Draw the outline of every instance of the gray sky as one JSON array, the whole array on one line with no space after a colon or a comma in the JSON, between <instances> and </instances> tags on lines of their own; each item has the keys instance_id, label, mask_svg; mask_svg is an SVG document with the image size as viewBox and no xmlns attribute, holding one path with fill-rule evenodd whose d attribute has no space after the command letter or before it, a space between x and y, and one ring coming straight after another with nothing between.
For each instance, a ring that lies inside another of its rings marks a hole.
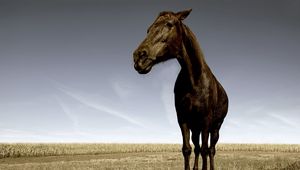
<instances>
[{"instance_id":1,"label":"gray sky","mask_svg":"<svg viewBox=\"0 0 300 170\"><path fill-rule=\"evenodd\" d=\"M11 0L0 0L0 142L152 142L181 143L181 134L177 122L173 98L173 87L180 67L175 59L155 66L148 75L139 75L133 68L132 53L146 35L146 29L154 20L160 11L167 10L179 11L184 9L193 8L192 12L185 22L197 36L206 58L207 62L228 93L230 102L229 111L221 130L219 142L254 143L300 143L300 92L298 88L300 83L300 54L300 2L296 0L251 0L194 1L186 2L177 0L153 1L142 1L138 0L124 1L108 0L104 1L88 0L21 1Z\"/></svg>"}]
</instances>

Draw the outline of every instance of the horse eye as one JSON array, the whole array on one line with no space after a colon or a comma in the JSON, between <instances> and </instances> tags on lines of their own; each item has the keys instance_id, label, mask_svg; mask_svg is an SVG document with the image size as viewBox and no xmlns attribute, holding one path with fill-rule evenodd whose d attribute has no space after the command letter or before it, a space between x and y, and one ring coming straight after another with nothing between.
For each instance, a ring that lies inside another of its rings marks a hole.
<instances>
[{"instance_id":1,"label":"horse eye","mask_svg":"<svg viewBox=\"0 0 300 170\"><path fill-rule=\"evenodd\" d=\"M173 24L169 22L168 23L167 21L166 26L171 27L173 27Z\"/></svg>"}]
</instances>

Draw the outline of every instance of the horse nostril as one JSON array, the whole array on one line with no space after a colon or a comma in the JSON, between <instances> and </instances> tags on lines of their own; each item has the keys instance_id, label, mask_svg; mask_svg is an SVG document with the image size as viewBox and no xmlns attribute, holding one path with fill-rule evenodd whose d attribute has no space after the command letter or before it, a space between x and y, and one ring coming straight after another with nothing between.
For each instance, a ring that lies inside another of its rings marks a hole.
<instances>
[{"instance_id":1,"label":"horse nostril","mask_svg":"<svg viewBox=\"0 0 300 170\"><path fill-rule=\"evenodd\" d=\"M143 48L143 49L136 50L133 54L134 62L135 63L140 59L147 57L148 52L147 51L147 50Z\"/></svg>"},{"instance_id":2,"label":"horse nostril","mask_svg":"<svg viewBox=\"0 0 300 170\"><path fill-rule=\"evenodd\" d=\"M147 55L147 51L144 49L143 49L139 51L138 55L141 57L143 57Z\"/></svg>"}]
</instances>

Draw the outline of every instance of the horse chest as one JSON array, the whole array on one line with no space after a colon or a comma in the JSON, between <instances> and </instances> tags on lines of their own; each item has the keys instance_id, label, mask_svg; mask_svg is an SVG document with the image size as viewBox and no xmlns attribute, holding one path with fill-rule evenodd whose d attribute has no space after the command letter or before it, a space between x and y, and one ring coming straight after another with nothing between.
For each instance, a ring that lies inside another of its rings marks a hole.
<instances>
[{"instance_id":1,"label":"horse chest","mask_svg":"<svg viewBox=\"0 0 300 170\"><path fill-rule=\"evenodd\" d=\"M204 115L208 113L210 102L210 91L208 87L198 86L195 91L195 89L187 78L181 74L180 73L176 81L174 90L175 96L175 101L176 111L181 112L193 114L197 113L198 114Z\"/></svg>"},{"instance_id":2,"label":"horse chest","mask_svg":"<svg viewBox=\"0 0 300 170\"><path fill-rule=\"evenodd\" d=\"M209 107L209 103L208 96L205 94L198 94L192 93L188 93L178 98L178 100L176 103L178 108L182 108L180 110L184 111L186 113L198 113L203 114L208 113Z\"/></svg>"}]
</instances>

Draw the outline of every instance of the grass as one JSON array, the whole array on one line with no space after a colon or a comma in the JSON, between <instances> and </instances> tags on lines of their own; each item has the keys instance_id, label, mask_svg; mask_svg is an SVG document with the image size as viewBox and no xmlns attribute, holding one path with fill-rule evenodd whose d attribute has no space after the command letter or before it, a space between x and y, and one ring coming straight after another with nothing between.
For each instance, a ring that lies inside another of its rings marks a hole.
<instances>
[{"instance_id":1,"label":"grass","mask_svg":"<svg viewBox=\"0 0 300 170\"><path fill-rule=\"evenodd\" d=\"M0 144L0 169L76 169L103 169L107 170L114 169L130 170L141 169L183 169L183 159L180 151L182 146L179 144L27 144L17 143L15 144ZM217 144L216 168L222 170L227 170L267 169L271 170L280 169L300 169L300 145L247 144ZM191 158L191 166L193 161Z\"/></svg>"}]
</instances>

